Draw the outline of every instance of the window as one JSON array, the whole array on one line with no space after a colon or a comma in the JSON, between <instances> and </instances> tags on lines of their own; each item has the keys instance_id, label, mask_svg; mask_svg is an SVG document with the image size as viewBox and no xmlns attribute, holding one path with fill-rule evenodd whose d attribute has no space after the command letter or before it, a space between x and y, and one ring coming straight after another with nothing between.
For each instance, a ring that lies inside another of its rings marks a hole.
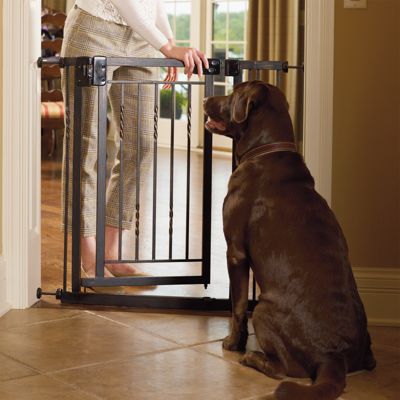
<instances>
[{"instance_id":1,"label":"window","mask_svg":"<svg viewBox=\"0 0 400 400\"><path fill-rule=\"evenodd\" d=\"M191 1L179 0L166 0L164 2L171 28L174 35L175 41L178 46L182 46L189 47L191 44L191 25L192 3ZM175 120L187 120L187 106L188 102L187 93L188 91L187 86L181 85L176 85L175 104L176 111L175 116ZM160 90L160 118L170 118L171 112L171 102L172 90ZM183 70L179 69L178 80L186 80ZM166 68L161 68L161 78L165 78Z\"/></svg>"},{"instance_id":2,"label":"window","mask_svg":"<svg viewBox=\"0 0 400 400\"><path fill-rule=\"evenodd\" d=\"M178 46L191 46L199 48L200 12L202 2L189 0L164 0L166 10L175 41ZM175 85L175 146L178 148L186 148L187 138L187 124L188 86L183 84ZM172 94L172 90L160 90L160 127L159 144L168 146L170 142L170 119L171 112ZM200 88L196 85L192 87L192 140L191 142L193 147L197 147L200 139L199 130L201 116L198 111L200 108ZM182 81L187 80L182 68L179 68L177 80ZM166 69L161 69L160 76L161 80L165 77ZM195 77L191 77L192 81L198 79ZM197 16L192 19L192 15Z\"/></svg>"},{"instance_id":3,"label":"window","mask_svg":"<svg viewBox=\"0 0 400 400\"><path fill-rule=\"evenodd\" d=\"M248 0L210 0L211 13L210 17L211 23L211 33L209 36L209 53L212 57L221 59L234 58L244 59L246 52L246 21L248 5ZM232 78L220 76L216 79L215 94L218 95L229 94L233 86Z\"/></svg>"},{"instance_id":4,"label":"window","mask_svg":"<svg viewBox=\"0 0 400 400\"><path fill-rule=\"evenodd\" d=\"M207 35L206 39L207 49L207 54L214 58L224 59L231 58L245 59L247 40L246 42L248 0L207 0ZM214 95L227 95L233 90L233 77L218 76L215 80L214 91ZM217 135L213 135L213 145L214 149L227 150L231 149L232 141L225 137Z\"/></svg>"},{"instance_id":5,"label":"window","mask_svg":"<svg viewBox=\"0 0 400 400\"><path fill-rule=\"evenodd\" d=\"M208 57L223 59L228 58L244 58L246 53L246 23L248 4L248 0L164 0L165 6L177 46L191 46L204 49ZM177 134L176 145L184 147L186 131L187 111L187 85L176 85L176 130ZM202 116L202 109L200 99L202 91L197 87L192 87L192 106L193 146L202 142L201 122ZM171 97L171 91L160 91L161 104L160 109L160 123L166 136L161 135L160 139L161 143L168 144L167 136L169 124ZM233 78L221 76L215 78L214 94L227 94L233 89ZM231 140L214 134L214 143L216 148L227 149L231 148ZM178 69L179 73L178 80L183 81L187 80L182 69ZM162 79L165 75L165 69L161 74ZM192 76L192 80L198 79Z\"/></svg>"}]
</instances>

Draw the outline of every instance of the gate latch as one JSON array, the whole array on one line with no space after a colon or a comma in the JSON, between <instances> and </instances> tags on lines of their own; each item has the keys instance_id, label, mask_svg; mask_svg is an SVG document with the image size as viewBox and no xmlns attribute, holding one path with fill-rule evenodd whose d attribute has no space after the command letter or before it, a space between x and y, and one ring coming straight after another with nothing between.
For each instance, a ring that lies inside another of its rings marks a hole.
<instances>
[{"instance_id":1,"label":"gate latch","mask_svg":"<svg viewBox=\"0 0 400 400\"><path fill-rule=\"evenodd\" d=\"M86 87L87 86L104 86L106 83L107 66L107 62L106 57L99 56L91 57L78 57L76 61L76 77L78 86Z\"/></svg>"}]
</instances>

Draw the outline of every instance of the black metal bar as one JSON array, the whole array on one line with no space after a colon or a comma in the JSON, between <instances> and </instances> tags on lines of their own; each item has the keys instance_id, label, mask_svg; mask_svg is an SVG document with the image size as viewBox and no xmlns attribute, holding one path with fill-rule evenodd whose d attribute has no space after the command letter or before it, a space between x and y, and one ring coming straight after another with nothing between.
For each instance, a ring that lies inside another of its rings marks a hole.
<instances>
[{"instance_id":1,"label":"black metal bar","mask_svg":"<svg viewBox=\"0 0 400 400\"><path fill-rule=\"evenodd\" d=\"M239 62L242 69L250 69L271 70L281 70L285 72L287 72L289 66L288 65L287 61L258 61L244 60L240 60Z\"/></svg>"},{"instance_id":2,"label":"black metal bar","mask_svg":"<svg viewBox=\"0 0 400 400\"><path fill-rule=\"evenodd\" d=\"M156 58L137 58L133 57L125 58L107 58L107 66L114 66L149 67L184 67L184 62L174 59ZM203 75L219 75L220 71L220 61L217 59L208 59L209 64L209 68L207 69L203 67ZM197 74L197 68L195 68L194 73Z\"/></svg>"},{"instance_id":3,"label":"black metal bar","mask_svg":"<svg viewBox=\"0 0 400 400\"><path fill-rule=\"evenodd\" d=\"M70 116L70 87L69 89L70 81L70 67L67 67L65 73L66 88L65 109L66 122L65 133L65 173L64 180L65 178L64 197L64 244L63 267L63 291L66 291L67 285L67 281L68 247L68 240L69 198L69 188L70 166L70 127L71 123Z\"/></svg>"},{"instance_id":4,"label":"black metal bar","mask_svg":"<svg viewBox=\"0 0 400 400\"><path fill-rule=\"evenodd\" d=\"M175 129L175 112L176 94L175 85L172 85L171 102L171 132L170 155L170 186L169 190L170 194L169 205L169 258L172 259L173 235L173 205L174 201L173 200L174 192L173 188L174 180L174 151Z\"/></svg>"},{"instance_id":5,"label":"black metal bar","mask_svg":"<svg viewBox=\"0 0 400 400\"><path fill-rule=\"evenodd\" d=\"M143 260L120 259L122 260L105 260L105 264L121 264L136 263L152 263L155 261L150 259L146 260L142 259ZM202 262L202 259L188 259L184 258L182 259L157 259L156 262L159 263L169 263L174 262L172 263L189 262Z\"/></svg>"},{"instance_id":6,"label":"black metal bar","mask_svg":"<svg viewBox=\"0 0 400 400\"><path fill-rule=\"evenodd\" d=\"M276 69L275 84L278 88L281 86L281 71L277 70Z\"/></svg>"},{"instance_id":7,"label":"black metal bar","mask_svg":"<svg viewBox=\"0 0 400 400\"><path fill-rule=\"evenodd\" d=\"M84 278L81 280L83 286L90 287L94 287L98 286L103 287L126 286L139 286L162 285L170 285L203 284L203 276L168 276L148 277L130 276L132 277L94 278Z\"/></svg>"},{"instance_id":8,"label":"black metal bar","mask_svg":"<svg viewBox=\"0 0 400 400\"><path fill-rule=\"evenodd\" d=\"M118 235L118 260L121 260L122 256L122 235L123 203L124 192L123 181L124 159L124 126L125 124L124 117L125 108L124 103L125 85L121 85L120 111L120 128L119 137L120 135L119 144L120 164L119 187L119 202Z\"/></svg>"},{"instance_id":9,"label":"black metal bar","mask_svg":"<svg viewBox=\"0 0 400 400\"><path fill-rule=\"evenodd\" d=\"M252 284L252 299L255 300L256 300L256 281L254 276L254 272L252 275L253 275Z\"/></svg>"},{"instance_id":10,"label":"black metal bar","mask_svg":"<svg viewBox=\"0 0 400 400\"><path fill-rule=\"evenodd\" d=\"M236 170L237 164L235 156L236 148L236 143L234 139L232 142L232 171ZM233 77L233 82L234 86L235 86L243 81L243 70L241 70L240 73L239 73Z\"/></svg>"},{"instance_id":11,"label":"black metal bar","mask_svg":"<svg viewBox=\"0 0 400 400\"><path fill-rule=\"evenodd\" d=\"M184 62L175 59L155 58L144 58L124 57L118 58L112 57L106 59L108 66L152 67L184 67ZM62 68L66 66L73 66L77 65L77 57L38 57L37 64L39 68L43 65L58 65ZM203 75L220 75L220 60L218 59L208 58L209 68L207 69L203 67ZM95 57L85 57L87 65L96 65L96 59L101 62L106 58L97 56ZM197 68L196 66L193 73L197 74Z\"/></svg>"},{"instance_id":12,"label":"black metal bar","mask_svg":"<svg viewBox=\"0 0 400 400\"><path fill-rule=\"evenodd\" d=\"M139 83L137 86L137 121L136 154L136 184L135 207L135 260L139 260L139 245L140 223L140 171L141 167L140 156L140 151L141 139L140 141L141 133L141 118L140 91L141 86Z\"/></svg>"},{"instance_id":13,"label":"black metal bar","mask_svg":"<svg viewBox=\"0 0 400 400\"><path fill-rule=\"evenodd\" d=\"M98 155L97 170L97 196L96 219L96 277L104 277L104 263L105 255L104 251L105 247L105 230L106 192L106 151L107 129L107 86L98 86L98 147L97 151Z\"/></svg>"},{"instance_id":14,"label":"black metal bar","mask_svg":"<svg viewBox=\"0 0 400 400\"><path fill-rule=\"evenodd\" d=\"M202 256L203 260L202 267L202 275L204 279L205 288L210 282L211 247L211 206L212 194L211 190L212 186L212 135L208 130L204 129L204 141L203 164L203 213L202 236ZM205 76L205 97L213 96L214 89L214 80L213 76Z\"/></svg>"},{"instance_id":15,"label":"black metal bar","mask_svg":"<svg viewBox=\"0 0 400 400\"><path fill-rule=\"evenodd\" d=\"M72 188L73 192L72 197L72 274L71 278L72 292L75 293L79 293L80 289L80 278L81 256L81 172L81 119L82 91L82 87L78 86L78 74L81 72L75 67L74 92L74 104L73 155L73 179Z\"/></svg>"},{"instance_id":16,"label":"black metal bar","mask_svg":"<svg viewBox=\"0 0 400 400\"><path fill-rule=\"evenodd\" d=\"M137 84L150 85L159 84L178 85L183 85L188 84L188 81L174 81L174 82L159 80L134 80L136 81L128 80L114 80L110 79L112 80L107 80L107 84L112 84L110 83L119 84ZM189 83L191 85L203 86L206 84L202 81L194 81Z\"/></svg>"},{"instance_id":17,"label":"black metal bar","mask_svg":"<svg viewBox=\"0 0 400 400\"><path fill-rule=\"evenodd\" d=\"M185 248L185 256L188 260L189 256L189 239L190 205L190 196L191 162L191 119L192 109L191 98L192 96L191 85L188 85L188 93L187 120L188 118L187 125L187 171L186 194L186 225Z\"/></svg>"},{"instance_id":18,"label":"black metal bar","mask_svg":"<svg viewBox=\"0 0 400 400\"><path fill-rule=\"evenodd\" d=\"M157 201L157 169L158 167L157 162L158 152L157 154L158 132L158 86L157 82L154 86L154 122L153 149L154 147L153 156L153 200L152 223L152 260L154 261L156 257L156 233Z\"/></svg>"},{"instance_id":19,"label":"black metal bar","mask_svg":"<svg viewBox=\"0 0 400 400\"><path fill-rule=\"evenodd\" d=\"M231 312L231 302L227 299L222 299L207 297L193 297L138 295L133 296L121 295L112 295L93 293L86 293L76 294L68 292L64 292L61 296L61 302L67 304L103 305L106 306L122 306L140 309L160 309L179 310L183 309L193 311L218 311ZM257 303L250 300L248 309L252 312Z\"/></svg>"}]
</instances>

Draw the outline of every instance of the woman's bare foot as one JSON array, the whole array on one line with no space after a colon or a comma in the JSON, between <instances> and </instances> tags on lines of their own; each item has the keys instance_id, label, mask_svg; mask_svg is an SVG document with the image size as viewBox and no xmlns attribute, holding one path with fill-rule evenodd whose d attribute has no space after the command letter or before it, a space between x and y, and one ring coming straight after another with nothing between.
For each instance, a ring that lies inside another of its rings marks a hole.
<instances>
[{"instance_id":1,"label":"woman's bare foot","mask_svg":"<svg viewBox=\"0 0 400 400\"><path fill-rule=\"evenodd\" d=\"M96 248L96 239L94 235L89 237L81 237L81 253L82 267L87 275L87 276L91 277L95 277L95 270ZM104 277L115 277L106 267L104 270Z\"/></svg>"},{"instance_id":2,"label":"woman's bare foot","mask_svg":"<svg viewBox=\"0 0 400 400\"><path fill-rule=\"evenodd\" d=\"M117 260L118 258L119 229L110 226L106 226L105 231L105 258L108 260ZM118 263L114 264L107 264L107 269L115 276L124 276L145 275L142 271L135 267L131 264L121 264Z\"/></svg>"}]
</instances>

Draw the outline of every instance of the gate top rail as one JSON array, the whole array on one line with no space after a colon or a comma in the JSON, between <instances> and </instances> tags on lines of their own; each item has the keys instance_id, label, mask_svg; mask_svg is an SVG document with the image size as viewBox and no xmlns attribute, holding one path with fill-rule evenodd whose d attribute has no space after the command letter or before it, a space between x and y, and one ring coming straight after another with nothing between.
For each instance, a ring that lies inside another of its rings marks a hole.
<instances>
[{"instance_id":1,"label":"gate top rail","mask_svg":"<svg viewBox=\"0 0 400 400\"><path fill-rule=\"evenodd\" d=\"M49 58L38 57L37 64L39 68L45 65L58 65L62 68L66 66L89 65L93 65L96 63L96 59L106 59L107 63L107 66L121 66L144 67L184 67L184 62L175 59L163 58L150 58L128 57L108 57L97 56L93 57L47 57ZM208 58L209 65L209 69L203 68L204 75L220 75L220 68L221 60L214 58ZM195 68L194 73L197 73L197 68Z\"/></svg>"}]
</instances>

